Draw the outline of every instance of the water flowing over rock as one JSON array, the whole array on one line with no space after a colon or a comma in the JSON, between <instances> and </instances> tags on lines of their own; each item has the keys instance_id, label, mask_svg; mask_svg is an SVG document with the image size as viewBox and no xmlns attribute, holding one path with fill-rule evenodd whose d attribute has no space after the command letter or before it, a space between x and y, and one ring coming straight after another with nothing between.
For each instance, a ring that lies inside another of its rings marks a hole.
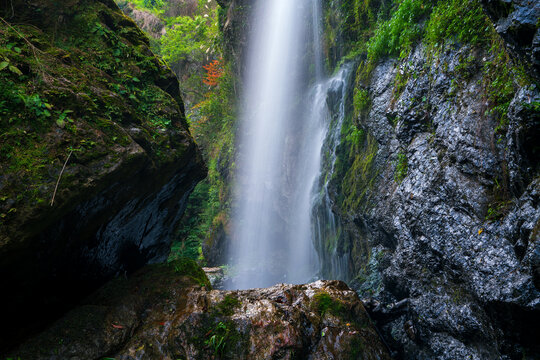
<instances>
[{"instance_id":1,"label":"water flowing over rock","mask_svg":"<svg viewBox=\"0 0 540 360\"><path fill-rule=\"evenodd\" d=\"M120 360L135 359L296 359L355 359L380 360L391 359L372 325L356 293L340 281L320 281L306 285L277 285L270 288L239 291L205 291L208 281L195 264L173 263L168 265L154 265L139 272L129 279L116 279L85 301L82 306L69 313L45 332L22 345L13 355L24 359L113 358Z\"/></svg>"},{"instance_id":2,"label":"water flowing over rock","mask_svg":"<svg viewBox=\"0 0 540 360\"><path fill-rule=\"evenodd\" d=\"M317 147L312 147L311 151L320 154L318 161L322 162L318 168L319 172L312 193L310 217L312 229L311 234L319 259L320 266L319 276L329 279L349 280L350 269L349 264L350 254L340 246L348 242L343 238L349 235L343 231L341 220L334 212L330 183L334 173L337 157L337 149L341 142L342 127L346 114L346 100L351 89L350 83L352 64L346 64L330 79L317 85L315 96L312 102L314 109L318 109L319 116L325 129L321 141Z\"/></svg>"},{"instance_id":3,"label":"water flowing over rock","mask_svg":"<svg viewBox=\"0 0 540 360\"><path fill-rule=\"evenodd\" d=\"M281 281L306 282L316 274L317 266L310 230L310 193L318 172L320 147L314 152L309 145L310 134L322 142L324 129L318 125L319 116L309 117L302 114L302 95L306 91L304 71L302 65L313 63L315 59L304 59L306 52L312 53L307 31L310 20L306 14L313 10L313 1L307 0L292 2L285 0L259 2L253 12L255 23L248 48L247 71L245 78L244 105L239 139L236 206L233 216L233 233L230 249L231 264L237 268L238 275L232 279L231 288L243 288L271 285Z\"/></svg>"}]
</instances>

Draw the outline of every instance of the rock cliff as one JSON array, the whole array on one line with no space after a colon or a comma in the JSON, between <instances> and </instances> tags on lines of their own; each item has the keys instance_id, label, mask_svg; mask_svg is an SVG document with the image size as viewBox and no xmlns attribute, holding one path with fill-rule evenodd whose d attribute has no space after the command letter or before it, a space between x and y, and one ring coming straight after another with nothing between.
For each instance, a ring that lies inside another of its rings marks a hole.
<instances>
[{"instance_id":1,"label":"rock cliff","mask_svg":"<svg viewBox=\"0 0 540 360\"><path fill-rule=\"evenodd\" d=\"M15 339L34 331L114 275L129 273L146 264L166 260L170 247L170 235L183 210L190 191L205 174L205 168L198 150L188 131L176 78L167 66L151 53L147 39L131 20L123 15L113 1L76 0L59 2L22 0L1 2L0 45L0 113L1 117L0 164L0 286L4 294L0 316L3 322L0 349L12 346Z\"/></svg>"},{"instance_id":2,"label":"rock cliff","mask_svg":"<svg viewBox=\"0 0 540 360\"><path fill-rule=\"evenodd\" d=\"M460 33L434 45L427 34L400 58L383 57L368 70L362 57L354 90L356 114L344 132L334 183L335 211L340 215L348 234L340 245L350 256L350 283L360 294L397 358L412 359L535 359L540 353L535 334L539 333L540 307L539 267L540 235L538 136L540 113L536 61L539 9L538 2L498 2L484 1L485 11L497 21L496 28L506 42L490 34L489 46L481 45L488 37L472 41L460 41ZM429 31L429 14L417 20L427 26ZM451 1L440 1L439 6L453 6ZM459 28L466 29L466 14Z\"/></svg>"}]
</instances>

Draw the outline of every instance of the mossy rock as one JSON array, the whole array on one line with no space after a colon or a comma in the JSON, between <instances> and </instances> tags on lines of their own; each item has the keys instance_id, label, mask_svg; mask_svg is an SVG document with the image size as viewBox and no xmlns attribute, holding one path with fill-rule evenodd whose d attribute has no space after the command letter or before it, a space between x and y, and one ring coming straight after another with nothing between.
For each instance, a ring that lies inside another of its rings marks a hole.
<instances>
[{"instance_id":1,"label":"mossy rock","mask_svg":"<svg viewBox=\"0 0 540 360\"><path fill-rule=\"evenodd\" d=\"M0 347L13 344L12 336L17 337L32 329L31 323L40 319L36 311L26 311L30 299L38 298L32 307L38 309L40 301L47 304L68 303L87 293L117 273L131 273L148 262L166 260L170 233L185 205L185 199L197 181L205 177L205 168L199 151L189 132L177 79L167 65L153 54L146 37L128 17L124 16L112 0L93 0L37 1L15 0L0 10L0 100L0 271L11 275L0 280L0 285L10 296L9 314L0 314L6 321ZM114 220L120 233L103 238L105 228ZM147 223L137 234L121 230ZM53 311L41 310L43 317L52 316ZM104 246L110 248L99 253Z\"/></svg>"}]
</instances>

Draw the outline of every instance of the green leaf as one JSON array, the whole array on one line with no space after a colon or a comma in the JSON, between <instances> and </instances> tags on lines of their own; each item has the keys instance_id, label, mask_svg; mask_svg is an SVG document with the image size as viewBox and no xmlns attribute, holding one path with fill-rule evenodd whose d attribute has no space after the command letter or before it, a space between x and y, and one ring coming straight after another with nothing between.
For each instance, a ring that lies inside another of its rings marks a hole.
<instances>
[{"instance_id":1,"label":"green leaf","mask_svg":"<svg viewBox=\"0 0 540 360\"><path fill-rule=\"evenodd\" d=\"M24 75L23 74L18 68L12 65L8 65L10 66L8 67L10 71L20 76Z\"/></svg>"},{"instance_id":2,"label":"green leaf","mask_svg":"<svg viewBox=\"0 0 540 360\"><path fill-rule=\"evenodd\" d=\"M62 119L58 119L57 118L56 123L60 128L64 128L65 124L65 123Z\"/></svg>"},{"instance_id":3,"label":"green leaf","mask_svg":"<svg viewBox=\"0 0 540 360\"><path fill-rule=\"evenodd\" d=\"M22 50L18 47L14 47L13 50L18 53L20 54Z\"/></svg>"},{"instance_id":4,"label":"green leaf","mask_svg":"<svg viewBox=\"0 0 540 360\"><path fill-rule=\"evenodd\" d=\"M45 116L50 117L51 115L51 114L48 110L44 110L43 113Z\"/></svg>"},{"instance_id":5,"label":"green leaf","mask_svg":"<svg viewBox=\"0 0 540 360\"><path fill-rule=\"evenodd\" d=\"M5 61L4 61L0 63L0 71L7 67L9 64L9 62Z\"/></svg>"}]
</instances>

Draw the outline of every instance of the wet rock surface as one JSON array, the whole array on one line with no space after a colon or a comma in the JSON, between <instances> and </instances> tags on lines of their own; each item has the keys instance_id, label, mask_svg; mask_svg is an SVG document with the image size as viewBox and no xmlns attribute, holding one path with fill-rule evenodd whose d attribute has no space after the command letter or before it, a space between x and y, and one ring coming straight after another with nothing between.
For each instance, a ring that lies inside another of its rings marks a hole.
<instances>
[{"instance_id":1,"label":"wet rock surface","mask_svg":"<svg viewBox=\"0 0 540 360\"><path fill-rule=\"evenodd\" d=\"M372 325L356 293L340 281L319 281L306 285L277 285L270 288L239 291L227 291L207 290L209 283L201 269L188 260L162 265L148 266L128 279L119 278L106 285L43 333L28 341L11 355L27 359L98 359L108 357L120 360L135 359L357 359L390 359L385 347Z\"/></svg>"},{"instance_id":2,"label":"wet rock surface","mask_svg":"<svg viewBox=\"0 0 540 360\"><path fill-rule=\"evenodd\" d=\"M540 4L538 1L518 0L482 0L483 7L495 24L497 32L504 38L513 54L523 61L531 67L537 79L540 79L540 28L538 20L540 17Z\"/></svg>"},{"instance_id":3,"label":"wet rock surface","mask_svg":"<svg viewBox=\"0 0 540 360\"><path fill-rule=\"evenodd\" d=\"M540 355L539 342L534 338L540 331L540 291L538 280L538 266L540 216L538 162L535 148L540 114L529 105L540 100L536 86L521 87L515 94L508 111L508 125L503 132L491 117L486 115L486 104L479 65L479 61L489 61L489 56L466 47L447 47L436 64L429 62L422 46L418 46L402 64L392 60L383 61L374 70L369 87L371 106L359 120L360 126L375 138L378 146L374 156L372 172L375 179L368 187L367 194L356 212L341 213L353 241L343 246L351 250L352 272L358 276L349 283L363 296L372 316L398 359L537 359ZM409 74L404 90L396 95L394 81L398 73ZM460 59L473 57L470 75L463 77L459 70ZM406 170L403 179L395 178L399 163Z\"/></svg>"}]
</instances>

